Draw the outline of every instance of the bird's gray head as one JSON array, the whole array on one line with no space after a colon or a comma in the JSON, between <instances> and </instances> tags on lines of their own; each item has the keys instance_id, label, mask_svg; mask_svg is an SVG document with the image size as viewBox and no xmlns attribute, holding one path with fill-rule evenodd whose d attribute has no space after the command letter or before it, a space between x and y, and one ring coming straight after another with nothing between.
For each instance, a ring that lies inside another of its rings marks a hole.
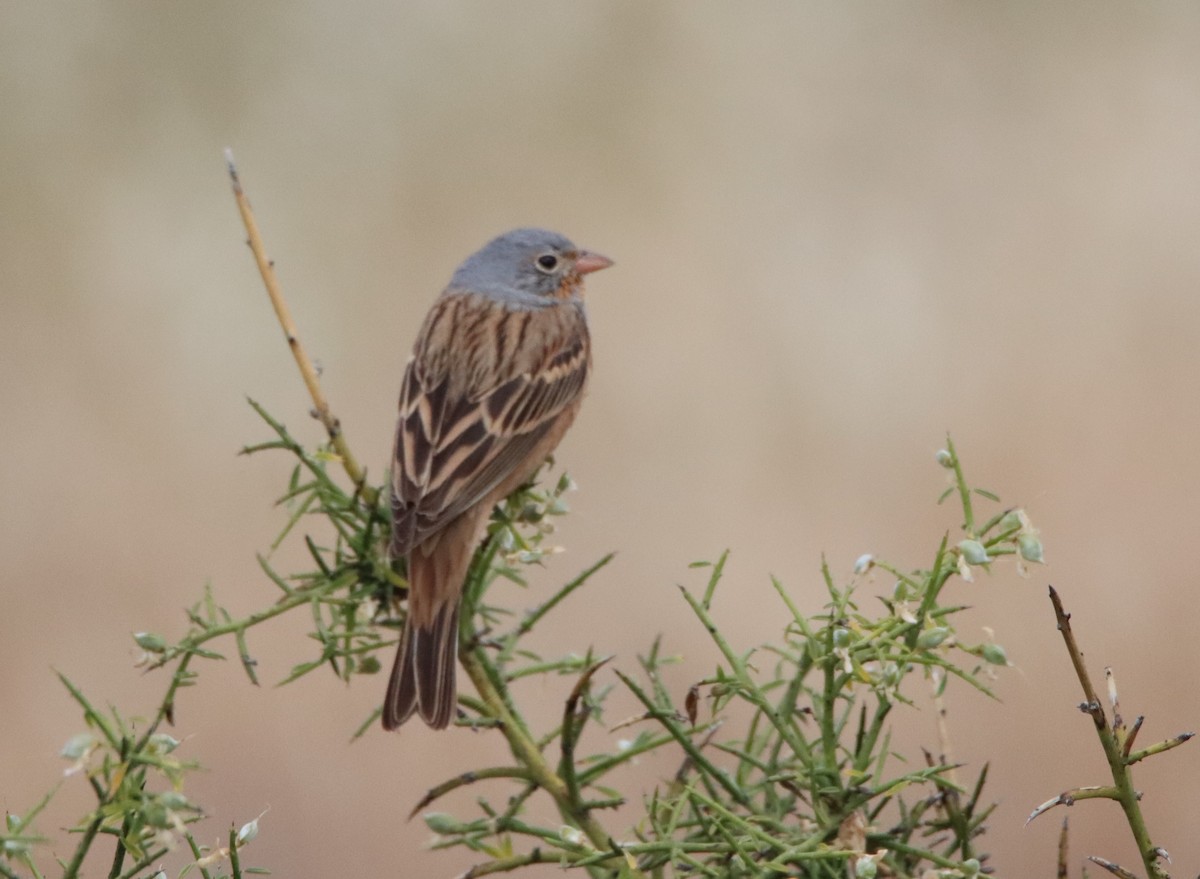
<instances>
[{"instance_id":1,"label":"bird's gray head","mask_svg":"<svg viewBox=\"0 0 1200 879\"><path fill-rule=\"evenodd\" d=\"M607 267L612 262L605 257L579 249L567 238L555 232L534 228L522 228L500 235L471 256L456 270L450 287L468 290L507 301L535 306L572 296L580 285L582 275Z\"/></svg>"}]
</instances>

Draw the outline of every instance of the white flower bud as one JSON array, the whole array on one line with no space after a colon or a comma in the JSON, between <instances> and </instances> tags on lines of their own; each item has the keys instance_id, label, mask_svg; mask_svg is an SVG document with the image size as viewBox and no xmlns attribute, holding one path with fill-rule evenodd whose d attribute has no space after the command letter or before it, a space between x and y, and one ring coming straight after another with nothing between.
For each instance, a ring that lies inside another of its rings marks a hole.
<instances>
[{"instance_id":1,"label":"white flower bud","mask_svg":"<svg viewBox=\"0 0 1200 879\"><path fill-rule=\"evenodd\" d=\"M258 835L259 829L258 820L257 818L241 826L236 838L239 845L247 843L253 840Z\"/></svg>"},{"instance_id":2,"label":"white flower bud","mask_svg":"<svg viewBox=\"0 0 1200 879\"><path fill-rule=\"evenodd\" d=\"M149 744L151 752L163 755L170 753L177 748L180 742L169 734L163 733L155 733L150 737Z\"/></svg>"}]
</instances>

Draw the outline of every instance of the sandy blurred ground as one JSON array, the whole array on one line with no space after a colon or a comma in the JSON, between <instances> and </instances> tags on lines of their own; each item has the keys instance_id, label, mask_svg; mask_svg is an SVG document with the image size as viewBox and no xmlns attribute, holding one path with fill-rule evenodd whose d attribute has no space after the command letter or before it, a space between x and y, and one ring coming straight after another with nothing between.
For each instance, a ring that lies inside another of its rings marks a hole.
<instances>
[{"instance_id":1,"label":"sandy blurred ground","mask_svg":"<svg viewBox=\"0 0 1200 879\"><path fill-rule=\"evenodd\" d=\"M1048 609L1047 582L1064 592L1094 671L1116 666L1127 715L1146 713L1145 744L1200 724L1194 641L1199 604L1192 551L1200 519L1200 295L1200 10L1195 5L531 3L73 3L6 4L0 12L0 355L3 359L0 536L0 808L23 811L60 777L59 747L82 723L51 668L129 714L148 710L164 681L133 671L132 630L175 633L207 581L236 613L273 600L254 560L283 521L272 505L290 466L283 458L237 458L240 445L267 437L242 396L258 398L309 442L320 437L245 248L220 157L234 147L285 287L353 447L377 475L385 465L400 372L421 315L462 256L512 225L546 224L619 261L590 284L597 367L589 402L559 456L581 486L560 536L568 549L515 605L525 606L610 548L621 554L591 589L565 606L541 643L550 651L589 638L626 668L658 632L687 657L678 685L712 671L716 655L684 612L674 584L700 582L687 563L734 550L716 612L743 646L776 636L784 619L768 580L774 573L815 613L822 551L842 578L867 550L909 567L927 563L955 512L933 504L945 481L932 456L951 429L973 480L1026 507L1043 533L1051 566L1022 581L1009 566L963 590L968 638L990 625L1020 670L999 676L1000 704L951 689L956 755L976 768L989 757L996 812L987 844L1004 876L1050 874L1059 816L1021 827L1032 806L1070 786L1104 783L1106 774ZM428 831L403 817L429 784L503 758L496 740L462 731L437 736L415 726L348 745L349 733L381 698L383 679L361 679L350 690L320 675L293 687L255 691L232 666L212 669L180 702L178 734L209 769L188 789L214 816L199 833L207 842L270 806L248 859L283 876L449 876L474 862L468 855L424 852ZM1200 748L1187 747L1138 769L1148 821L1184 876L1197 873ZM1072 810L1074 862L1092 851L1135 865L1115 806L1090 801ZM256 633L251 643L269 682L312 653L299 620ZM66 783L42 825L53 831L90 803L78 777ZM937 746L932 711L898 713L904 741ZM675 763L648 761L629 782L645 791ZM569 683L543 688L548 721Z\"/></svg>"}]
</instances>

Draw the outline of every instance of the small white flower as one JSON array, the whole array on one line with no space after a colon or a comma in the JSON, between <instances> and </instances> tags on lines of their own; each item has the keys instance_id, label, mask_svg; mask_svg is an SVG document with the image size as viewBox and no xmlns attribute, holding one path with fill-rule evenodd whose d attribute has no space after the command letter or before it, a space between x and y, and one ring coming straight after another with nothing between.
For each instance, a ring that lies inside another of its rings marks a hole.
<instances>
[{"instance_id":1,"label":"small white flower","mask_svg":"<svg viewBox=\"0 0 1200 879\"><path fill-rule=\"evenodd\" d=\"M363 624L368 624L374 619L379 607L379 602L373 598L362 601L357 607L355 613L356 622Z\"/></svg>"},{"instance_id":2,"label":"small white flower","mask_svg":"<svg viewBox=\"0 0 1200 879\"><path fill-rule=\"evenodd\" d=\"M833 652L835 656L842 660L843 670L848 675L853 673L853 664L850 655L849 647L835 648Z\"/></svg>"},{"instance_id":3,"label":"small white flower","mask_svg":"<svg viewBox=\"0 0 1200 879\"><path fill-rule=\"evenodd\" d=\"M229 858L229 849L226 847L220 847L210 851L207 855L200 858L195 861L196 865L200 867L206 867L225 859Z\"/></svg>"},{"instance_id":4,"label":"small white flower","mask_svg":"<svg viewBox=\"0 0 1200 879\"><path fill-rule=\"evenodd\" d=\"M72 764L64 770L64 776L68 777L85 770L92 754L99 748L99 742L93 734L86 732L72 737L64 746L60 753L63 757L73 760Z\"/></svg>"}]
</instances>

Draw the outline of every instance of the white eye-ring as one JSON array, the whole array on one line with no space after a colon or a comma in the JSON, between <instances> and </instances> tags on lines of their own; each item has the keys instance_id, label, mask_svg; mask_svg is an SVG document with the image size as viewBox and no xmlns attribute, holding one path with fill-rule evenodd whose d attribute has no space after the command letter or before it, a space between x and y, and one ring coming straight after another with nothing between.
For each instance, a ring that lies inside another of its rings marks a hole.
<instances>
[{"instance_id":1,"label":"white eye-ring","mask_svg":"<svg viewBox=\"0 0 1200 879\"><path fill-rule=\"evenodd\" d=\"M535 263L539 271L548 274L553 273L559 266L560 260L557 254L551 252L547 252L537 257Z\"/></svg>"}]
</instances>

